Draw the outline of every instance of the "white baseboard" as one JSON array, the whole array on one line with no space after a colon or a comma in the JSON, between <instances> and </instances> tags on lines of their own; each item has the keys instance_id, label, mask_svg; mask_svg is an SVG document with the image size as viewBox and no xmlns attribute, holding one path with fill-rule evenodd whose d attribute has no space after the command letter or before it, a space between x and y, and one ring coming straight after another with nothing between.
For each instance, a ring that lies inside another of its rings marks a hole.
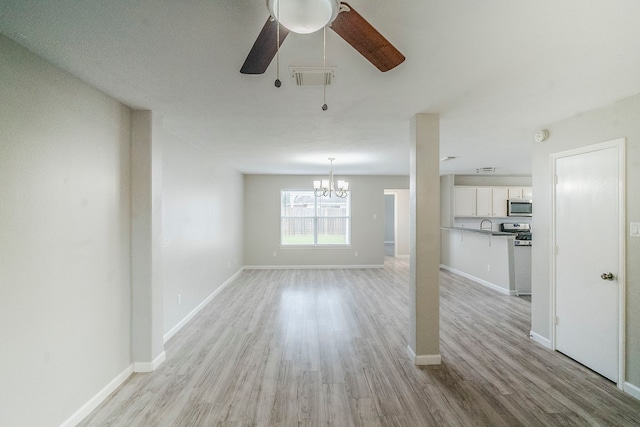
<instances>
[{"instance_id":1,"label":"white baseboard","mask_svg":"<svg viewBox=\"0 0 640 427\"><path fill-rule=\"evenodd\" d=\"M441 364L441 354L429 355L416 355L412 348L409 346L407 346L407 354L413 364L422 366L429 365L437 365Z\"/></svg>"},{"instance_id":2,"label":"white baseboard","mask_svg":"<svg viewBox=\"0 0 640 427\"><path fill-rule=\"evenodd\" d=\"M244 268L249 270L278 269L373 269L384 268L384 265L378 265L371 264L367 265L255 265L245 266Z\"/></svg>"},{"instance_id":3,"label":"white baseboard","mask_svg":"<svg viewBox=\"0 0 640 427\"><path fill-rule=\"evenodd\" d=\"M625 382L624 385L623 389L626 393L639 400L640 400L640 387L634 385L628 382Z\"/></svg>"},{"instance_id":4,"label":"white baseboard","mask_svg":"<svg viewBox=\"0 0 640 427\"><path fill-rule=\"evenodd\" d=\"M456 269L442 264L440 264L440 268L451 272L466 278L484 286L499 292L503 294L512 296L516 296L516 290L509 290L497 285Z\"/></svg>"},{"instance_id":5,"label":"white baseboard","mask_svg":"<svg viewBox=\"0 0 640 427\"><path fill-rule=\"evenodd\" d=\"M166 354L163 350L152 362L133 362L133 372L142 373L153 372L159 365L165 361L166 357Z\"/></svg>"},{"instance_id":6,"label":"white baseboard","mask_svg":"<svg viewBox=\"0 0 640 427\"><path fill-rule=\"evenodd\" d=\"M531 339L542 345L547 348L551 349L551 341L548 339L532 331L530 331L529 335Z\"/></svg>"},{"instance_id":7,"label":"white baseboard","mask_svg":"<svg viewBox=\"0 0 640 427\"><path fill-rule=\"evenodd\" d=\"M220 286L215 290L179 322L170 330L162 337L165 344L196 315L200 311L220 292L229 284L235 280L246 267L242 267L233 275L228 279Z\"/></svg>"},{"instance_id":8,"label":"white baseboard","mask_svg":"<svg viewBox=\"0 0 640 427\"><path fill-rule=\"evenodd\" d=\"M97 407L114 391L133 373L133 366L132 364L113 379L101 390L75 412L66 420L62 423L60 427L72 427L78 424Z\"/></svg>"}]
</instances>

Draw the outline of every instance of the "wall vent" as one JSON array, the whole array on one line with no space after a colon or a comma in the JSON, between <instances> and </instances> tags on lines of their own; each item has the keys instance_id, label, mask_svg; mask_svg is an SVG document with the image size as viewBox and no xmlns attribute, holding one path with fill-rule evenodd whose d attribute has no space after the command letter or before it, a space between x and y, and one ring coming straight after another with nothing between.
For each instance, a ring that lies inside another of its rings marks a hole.
<instances>
[{"instance_id":1,"label":"wall vent","mask_svg":"<svg viewBox=\"0 0 640 427\"><path fill-rule=\"evenodd\" d=\"M476 169L476 173L479 174L494 173L496 169L495 167L482 167L484 168L480 168Z\"/></svg>"},{"instance_id":2,"label":"wall vent","mask_svg":"<svg viewBox=\"0 0 640 427\"><path fill-rule=\"evenodd\" d=\"M327 85L331 85L335 77L336 67L289 67L291 76L297 86L314 86L326 84Z\"/></svg>"}]
</instances>

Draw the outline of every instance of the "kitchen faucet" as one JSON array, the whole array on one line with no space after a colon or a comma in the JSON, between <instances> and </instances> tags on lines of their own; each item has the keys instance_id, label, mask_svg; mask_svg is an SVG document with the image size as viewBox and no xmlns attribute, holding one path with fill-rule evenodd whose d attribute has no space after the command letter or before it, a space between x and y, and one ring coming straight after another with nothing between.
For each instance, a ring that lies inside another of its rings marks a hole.
<instances>
[{"instance_id":1,"label":"kitchen faucet","mask_svg":"<svg viewBox=\"0 0 640 427\"><path fill-rule=\"evenodd\" d=\"M485 222L488 222L489 224L489 229L486 231L492 231L492 221L488 219L483 219L480 224L480 231L485 230L483 226Z\"/></svg>"}]
</instances>

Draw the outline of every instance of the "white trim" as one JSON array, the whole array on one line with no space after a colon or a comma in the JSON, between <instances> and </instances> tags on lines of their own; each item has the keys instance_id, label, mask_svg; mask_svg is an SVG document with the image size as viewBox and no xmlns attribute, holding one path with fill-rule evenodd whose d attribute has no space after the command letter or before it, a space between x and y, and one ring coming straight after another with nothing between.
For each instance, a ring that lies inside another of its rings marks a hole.
<instances>
[{"instance_id":1,"label":"white trim","mask_svg":"<svg viewBox=\"0 0 640 427\"><path fill-rule=\"evenodd\" d=\"M149 362L133 362L133 372L140 373L145 373L152 372L161 364L166 360L166 354L163 350L153 361Z\"/></svg>"},{"instance_id":2,"label":"white trim","mask_svg":"<svg viewBox=\"0 0 640 427\"><path fill-rule=\"evenodd\" d=\"M441 364L441 354L425 355L416 355L412 348L408 344L407 349L407 354L411 362L415 365L423 366L430 365L437 365Z\"/></svg>"},{"instance_id":3,"label":"white trim","mask_svg":"<svg viewBox=\"0 0 640 427\"><path fill-rule=\"evenodd\" d=\"M640 400L640 387L634 385L628 382L626 382L625 381L623 390L628 394L637 399Z\"/></svg>"},{"instance_id":4,"label":"white trim","mask_svg":"<svg viewBox=\"0 0 640 427\"><path fill-rule=\"evenodd\" d=\"M565 157L614 148L618 149L618 209L619 213L618 224L618 254L619 262L617 278L619 283L618 296L618 376L617 387L625 391L625 379L626 323L626 224L626 138L619 138L612 140L580 147L556 153L550 154L551 186L552 205L551 210L551 236L549 252L551 260L550 277L551 288L550 297L550 315L551 349L556 350L556 329L555 325L556 311L556 259L555 255L556 235L556 185L555 181L557 160Z\"/></svg>"},{"instance_id":5,"label":"white trim","mask_svg":"<svg viewBox=\"0 0 640 427\"><path fill-rule=\"evenodd\" d=\"M163 338L163 342L166 343L196 315L200 311L220 292L229 284L235 280L246 267L241 267L237 272L228 279L220 286L215 290L188 314L179 322L165 334Z\"/></svg>"},{"instance_id":6,"label":"white trim","mask_svg":"<svg viewBox=\"0 0 640 427\"><path fill-rule=\"evenodd\" d=\"M127 379L133 372L133 365L130 365L113 379L95 395L91 398L59 426L62 427L72 427L78 424L95 409L114 391L127 380Z\"/></svg>"},{"instance_id":7,"label":"white trim","mask_svg":"<svg viewBox=\"0 0 640 427\"><path fill-rule=\"evenodd\" d=\"M451 272L466 278L486 287L499 292L506 295L512 296L516 296L516 291L506 289L500 286L476 277L446 265L440 263L440 268Z\"/></svg>"},{"instance_id":8,"label":"white trim","mask_svg":"<svg viewBox=\"0 0 640 427\"><path fill-rule=\"evenodd\" d=\"M256 265L244 266L244 269L251 270L268 270L291 269L373 269L384 268L384 265L379 265L371 264L369 265Z\"/></svg>"},{"instance_id":9,"label":"white trim","mask_svg":"<svg viewBox=\"0 0 640 427\"><path fill-rule=\"evenodd\" d=\"M410 257L410 255L396 255L395 258L402 259L409 259Z\"/></svg>"},{"instance_id":10,"label":"white trim","mask_svg":"<svg viewBox=\"0 0 640 427\"><path fill-rule=\"evenodd\" d=\"M551 349L552 348L551 344L551 340L544 337L543 336L532 331L530 331L529 335L531 339L547 348Z\"/></svg>"}]
</instances>

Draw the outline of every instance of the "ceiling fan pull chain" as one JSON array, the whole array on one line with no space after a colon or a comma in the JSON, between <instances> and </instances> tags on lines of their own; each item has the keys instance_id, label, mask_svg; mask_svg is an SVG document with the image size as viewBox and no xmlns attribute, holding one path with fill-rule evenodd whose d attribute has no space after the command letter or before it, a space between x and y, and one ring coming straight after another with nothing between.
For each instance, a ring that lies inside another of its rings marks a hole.
<instances>
[{"instance_id":1,"label":"ceiling fan pull chain","mask_svg":"<svg viewBox=\"0 0 640 427\"><path fill-rule=\"evenodd\" d=\"M280 26L279 13L280 5L278 1L277 8L277 16L276 21L277 25L276 34L276 39L277 44L276 48L276 60L277 74L276 79L274 83L277 88L281 87L281 82L279 78L279 57L280 35Z\"/></svg>"},{"instance_id":2,"label":"ceiling fan pull chain","mask_svg":"<svg viewBox=\"0 0 640 427\"><path fill-rule=\"evenodd\" d=\"M326 85L327 81L326 66L326 27L327 26L323 27L323 72L324 76L323 83L323 101L322 110L325 111L329 108L328 107L326 103Z\"/></svg>"}]
</instances>

